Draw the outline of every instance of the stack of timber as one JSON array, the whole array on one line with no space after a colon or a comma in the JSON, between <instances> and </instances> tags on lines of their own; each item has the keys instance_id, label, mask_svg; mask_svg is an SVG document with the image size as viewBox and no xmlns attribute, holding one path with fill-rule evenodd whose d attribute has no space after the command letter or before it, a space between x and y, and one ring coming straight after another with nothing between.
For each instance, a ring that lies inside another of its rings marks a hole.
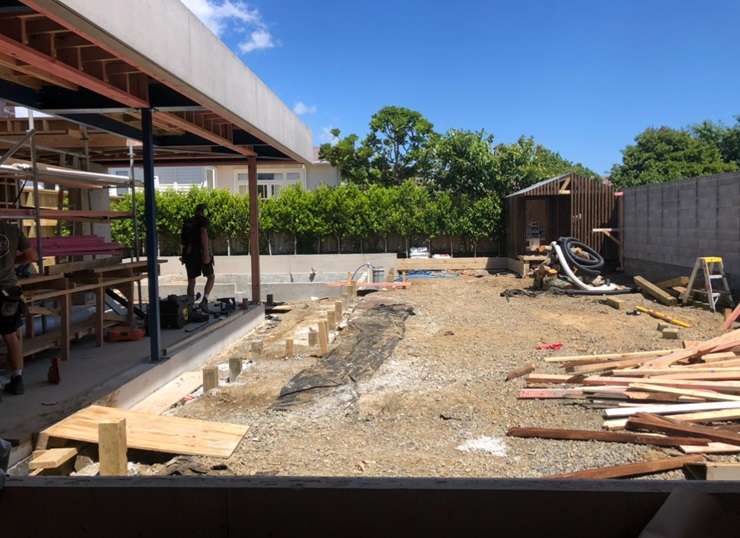
<instances>
[{"instance_id":1,"label":"stack of timber","mask_svg":"<svg viewBox=\"0 0 740 538\"><path fill-rule=\"evenodd\" d=\"M555 374L533 372L525 376L526 385L517 396L521 399L547 399L582 400L584 405L601 410L605 420L601 431L528 427L510 428L508 436L566 440L589 440L650 445L678 450L690 456L740 453L740 328L703 342L694 342L684 348L595 355L557 356L545 358L546 363L558 363L565 373ZM594 469L551 478L604 478L634 476L679 468L688 463L697 463L691 457L670 458L658 464L654 461L628 465L613 469Z\"/></svg>"}]
</instances>

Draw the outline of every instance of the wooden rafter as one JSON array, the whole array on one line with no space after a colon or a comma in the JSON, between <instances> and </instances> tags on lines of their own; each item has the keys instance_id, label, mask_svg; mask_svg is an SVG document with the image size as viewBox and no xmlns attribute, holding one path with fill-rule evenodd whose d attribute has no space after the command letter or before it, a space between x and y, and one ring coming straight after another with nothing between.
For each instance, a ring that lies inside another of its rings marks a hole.
<instances>
[{"instance_id":1,"label":"wooden rafter","mask_svg":"<svg viewBox=\"0 0 740 538\"><path fill-rule=\"evenodd\" d=\"M179 114L162 112L158 112L154 115L164 123L200 137L215 144L229 149L247 157L256 156L254 151L245 147L234 144L231 140L207 128L201 124L197 124L189 120L187 116L194 117L195 113L183 113L185 116Z\"/></svg>"},{"instance_id":2,"label":"wooden rafter","mask_svg":"<svg viewBox=\"0 0 740 538\"><path fill-rule=\"evenodd\" d=\"M127 106L138 108L145 108L149 106L147 100L143 99L90 74L82 71L62 61L22 43L4 34L0 34L0 47L6 54L20 61L33 66L70 83L79 85L97 93L104 95Z\"/></svg>"}]
</instances>

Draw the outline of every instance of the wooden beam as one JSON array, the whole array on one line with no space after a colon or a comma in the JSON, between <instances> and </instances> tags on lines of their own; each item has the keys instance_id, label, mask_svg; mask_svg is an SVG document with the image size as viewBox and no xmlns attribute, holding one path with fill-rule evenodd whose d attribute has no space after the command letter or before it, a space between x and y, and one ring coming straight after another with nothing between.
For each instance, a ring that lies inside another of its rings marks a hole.
<instances>
[{"instance_id":1,"label":"wooden beam","mask_svg":"<svg viewBox=\"0 0 740 538\"><path fill-rule=\"evenodd\" d=\"M56 469L60 467L65 463L77 455L77 449L73 447L67 448L53 448L35 452L29 464L29 468L33 470L40 469Z\"/></svg>"},{"instance_id":2,"label":"wooden beam","mask_svg":"<svg viewBox=\"0 0 740 538\"><path fill-rule=\"evenodd\" d=\"M643 277L638 275L633 278L635 284L640 288L640 290L654 298L659 302L667 306L674 306L678 304L677 299L659 287Z\"/></svg>"},{"instance_id":3,"label":"wooden beam","mask_svg":"<svg viewBox=\"0 0 740 538\"><path fill-rule=\"evenodd\" d=\"M177 114L165 112L156 112L155 117L172 127L178 128L207 140L215 144L232 150L244 156L251 157L256 157L256 153L248 148L234 144L233 142L207 129L189 121Z\"/></svg>"},{"instance_id":4,"label":"wooden beam","mask_svg":"<svg viewBox=\"0 0 740 538\"><path fill-rule=\"evenodd\" d=\"M99 450L100 476L128 476L128 469L126 423L126 418L119 418L105 420L98 423L98 440Z\"/></svg>"},{"instance_id":5,"label":"wooden beam","mask_svg":"<svg viewBox=\"0 0 740 538\"><path fill-rule=\"evenodd\" d=\"M0 53L0 64L16 71L52 84L74 91L78 91L79 87L75 84L73 84L62 78L50 74L38 68L28 64L20 63L14 58L5 54Z\"/></svg>"},{"instance_id":6,"label":"wooden beam","mask_svg":"<svg viewBox=\"0 0 740 538\"><path fill-rule=\"evenodd\" d=\"M204 394L209 392L209 391L218 387L219 381L219 375L218 368L214 366L209 366L202 369L202 378L203 390Z\"/></svg>"},{"instance_id":7,"label":"wooden beam","mask_svg":"<svg viewBox=\"0 0 740 538\"><path fill-rule=\"evenodd\" d=\"M736 445L740 445L740 434L727 429L705 426L681 422L654 415L641 413L628 419L626 426L627 430L644 430L674 435L700 437L714 441L719 442Z\"/></svg>"},{"instance_id":8,"label":"wooden beam","mask_svg":"<svg viewBox=\"0 0 740 538\"><path fill-rule=\"evenodd\" d=\"M711 401L740 401L740 396L737 395L725 394L713 391L689 389L684 388L670 387L662 385L654 385L649 383L639 383L631 384L629 387L638 391L657 392L662 393L673 394L683 396L689 396Z\"/></svg>"},{"instance_id":9,"label":"wooden beam","mask_svg":"<svg viewBox=\"0 0 740 538\"><path fill-rule=\"evenodd\" d=\"M507 430L507 436L526 438L532 438L566 440L594 441L639 444L670 447L679 447L683 445L707 445L706 440L689 437L667 437L621 432L597 431L528 427L524 428L514 427Z\"/></svg>"},{"instance_id":10,"label":"wooden beam","mask_svg":"<svg viewBox=\"0 0 740 538\"><path fill-rule=\"evenodd\" d=\"M603 479L619 478L644 475L678 469L687 464L694 463L699 463L703 461L703 456L699 455L688 455L675 457L622 465L600 468L588 469L581 471L551 475L542 477L548 479L588 479L592 480Z\"/></svg>"},{"instance_id":11,"label":"wooden beam","mask_svg":"<svg viewBox=\"0 0 740 538\"><path fill-rule=\"evenodd\" d=\"M665 415L684 412L705 411L709 411L729 409L740 409L740 402L714 402L700 403L678 404L659 404L631 407L608 408L604 410L604 418L623 418L642 413L647 413L657 415Z\"/></svg>"},{"instance_id":12,"label":"wooden beam","mask_svg":"<svg viewBox=\"0 0 740 538\"><path fill-rule=\"evenodd\" d=\"M148 102L98 78L92 76L48 55L38 51L5 35L0 34L0 48L10 56L44 71L52 75L63 79L72 84L76 84L95 92L108 97L125 105L136 108L148 108Z\"/></svg>"},{"instance_id":13,"label":"wooden beam","mask_svg":"<svg viewBox=\"0 0 740 538\"><path fill-rule=\"evenodd\" d=\"M547 357L543 360L547 362L556 362L563 363L587 361L591 363L595 363L604 360L617 360L641 357L656 357L669 354L675 351L674 349L662 349L664 350L642 351L638 352L614 353L586 355L558 356Z\"/></svg>"}]
</instances>

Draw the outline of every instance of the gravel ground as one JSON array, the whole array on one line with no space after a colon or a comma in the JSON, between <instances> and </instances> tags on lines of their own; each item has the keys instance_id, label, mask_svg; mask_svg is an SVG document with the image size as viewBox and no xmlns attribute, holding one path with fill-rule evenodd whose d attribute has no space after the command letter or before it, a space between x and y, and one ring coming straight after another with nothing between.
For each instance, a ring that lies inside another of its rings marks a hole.
<instances>
[{"instance_id":1,"label":"gravel ground","mask_svg":"<svg viewBox=\"0 0 740 538\"><path fill-rule=\"evenodd\" d=\"M499 294L506 288L524 287L530 282L507 275L482 275L414 282L410 289L376 293L359 300L362 309L378 302L412 305L416 314L407 320L405 336L392 355L369 381L338 389L331 394L287 412L269 409L280 389L293 375L320 359L308 355L306 347L298 344L298 358L282 359L283 339L326 305L305 303L261 331L266 340L265 351L237 381L174 410L175 415L247 424L250 432L227 461L202 458L178 458L179 464L205 468L225 463L227 468L211 474L267 475L500 477L532 477L664 457L679 452L627 444L507 438L504 433L511 426L601 428L600 412L569 401L516 400L516 395L524 382L520 379L505 383L504 376L512 369L535 361L539 371L557 373L557 368L543 362L544 356L646 350L677 346L681 342L663 340L656 328L658 321L648 316L629 316L599 303L597 298L540 295L535 298L515 297L508 301ZM680 331L683 339L704 339L718 334L722 316L697 308L670 308L652 305L692 323L695 328ZM245 340L215 361L245 355L249 342ZM563 342L561 351L536 351L537 343ZM622 296L628 307L649 302L640 295ZM679 471L649 476L668 480L684 477Z\"/></svg>"}]
</instances>

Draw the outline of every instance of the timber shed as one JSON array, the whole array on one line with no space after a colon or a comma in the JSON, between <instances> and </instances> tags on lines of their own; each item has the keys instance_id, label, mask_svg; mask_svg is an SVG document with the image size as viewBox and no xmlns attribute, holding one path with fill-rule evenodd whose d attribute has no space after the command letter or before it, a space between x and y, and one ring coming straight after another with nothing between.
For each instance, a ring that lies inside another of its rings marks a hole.
<instances>
[{"instance_id":1,"label":"timber shed","mask_svg":"<svg viewBox=\"0 0 740 538\"><path fill-rule=\"evenodd\" d=\"M616 197L612 184L604 179L584 177L570 172L537 183L507 196L505 200L506 240L506 255L511 258L525 254L529 243L544 245L564 236L570 236L584 242L607 257L614 257L616 249L612 246L607 246L610 242L604 233L592 231L596 229L612 229L617 227Z\"/></svg>"}]
</instances>

